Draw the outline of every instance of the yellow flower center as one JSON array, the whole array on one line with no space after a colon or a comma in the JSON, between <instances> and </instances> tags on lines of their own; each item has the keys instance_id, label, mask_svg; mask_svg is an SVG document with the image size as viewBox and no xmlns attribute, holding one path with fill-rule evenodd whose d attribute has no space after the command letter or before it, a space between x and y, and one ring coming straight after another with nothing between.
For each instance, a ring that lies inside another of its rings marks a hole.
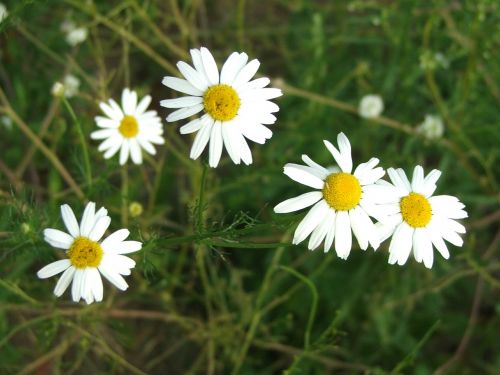
<instances>
[{"instance_id":1,"label":"yellow flower center","mask_svg":"<svg viewBox=\"0 0 500 375\"><path fill-rule=\"evenodd\" d=\"M429 202L423 195L413 192L408 195L404 197L400 200L400 207L402 216L405 222L414 228L424 227L430 222L432 215L432 210L431 206Z\"/></svg>"},{"instance_id":2,"label":"yellow flower center","mask_svg":"<svg viewBox=\"0 0 500 375\"><path fill-rule=\"evenodd\" d=\"M73 266L77 268L95 267L99 266L103 256L103 252L102 248L100 244L85 237L77 237L69 249L67 254Z\"/></svg>"},{"instance_id":3,"label":"yellow flower center","mask_svg":"<svg viewBox=\"0 0 500 375\"><path fill-rule=\"evenodd\" d=\"M138 133L139 132L139 128L138 123L134 116L126 115L121 121L118 129L121 134L126 138L131 138L135 137Z\"/></svg>"},{"instance_id":4,"label":"yellow flower center","mask_svg":"<svg viewBox=\"0 0 500 375\"><path fill-rule=\"evenodd\" d=\"M215 120L224 121L228 121L234 118L237 114L238 110L240 107L240 99L236 91L231 86L224 84L210 86L204 94L203 102L205 111Z\"/></svg>"},{"instance_id":5,"label":"yellow flower center","mask_svg":"<svg viewBox=\"0 0 500 375\"><path fill-rule=\"evenodd\" d=\"M324 198L329 205L336 210L341 211L346 211L356 207L361 198L362 192L361 186L357 178L351 174L342 172L330 174L326 179L322 192Z\"/></svg>"}]
</instances>

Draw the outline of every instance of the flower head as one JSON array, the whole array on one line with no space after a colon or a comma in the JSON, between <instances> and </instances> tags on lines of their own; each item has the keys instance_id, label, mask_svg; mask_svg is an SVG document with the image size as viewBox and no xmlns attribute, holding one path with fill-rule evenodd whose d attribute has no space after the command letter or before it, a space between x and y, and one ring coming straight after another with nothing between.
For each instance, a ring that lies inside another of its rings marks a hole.
<instances>
[{"instance_id":1,"label":"flower head","mask_svg":"<svg viewBox=\"0 0 500 375\"><path fill-rule=\"evenodd\" d=\"M361 117L366 118L372 118L380 116L384 109L384 104L381 96L377 95L365 95L361 100L359 104L358 112Z\"/></svg>"},{"instance_id":2,"label":"flower head","mask_svg":"<svg viewBox=\"0 0 500 375\"><path fill-rule=\"evenodd\" d=\"M78 27L72 20L66 19L61 25L61 29L65 34L65 39L68 44L73 47L85 41L88 35L88 29L84 27Z\"/></svg>"},{"instance_id":3,"label":"flower head","mask_svg":"<svg viewBox=\"0 0 500 375\"><path fill-rule=\"evenodd\" d=\"M62 83L58 81L53 84L51 91L52 95L59 97L66 96L64 97L70 98L76 95L79 89L80 84L80 80L76 77L68 73L64 78Z\"/></svg>"},{"instance_id":4,"label":"flower head","mask_svg":"<svg viewBox=\"0 0 500 375\"><path fill-rule=\"evenodd\" d=\"M438 139L442 137L444 132L444 125L443 121L441 117L436 115L431 115L427 114L424 120L417 128L417 132L421 133L425 137L430 140Z\"/></svg>"},{"instance_id":5,"label":"flower head","mask_svg":"<svg viewBox=\"0 0 500 375\"><path fill-rule=\"evenodd\" d=\"M392 183L381 182L379 188L383 187L385 191L390 193L384 195L384 204L380 206L390 215L384 223L377 224L380 235L382 241L392 236L389 248L389 264L405 264L412 250L417 263L423 262L427 268L431 268L433 264L433 245L445 259L449 259L449 252L444 240L461 247L464 242L457 233L465 233L465 227L454 220L468 217L467 213L463 210L464 206L456 197L445 195L433 196L441 172L433 169L425 178L422 166L415 166L411 183L402 169L389 168L387 171Z\"/></svg>"},{"instance_id":6,"label":"flower head","mask_svg":"<svg viewBox=\"0 0 500 375\"><path fill-rule=\"evenodd\" d=\"M185 79L167 76L163 80L163 84L188 96L160 101L163 107L178 108L167 117L168 122L182 120L204 111L201 117L193 120L180 128L181 135L197 132L190 154L191 159L197 159L209 143L209 165L215 168L219 163L224 145L234 163L239 165L241 161L248 165L252 163L252 154L245 138L263 145L272 136L272 132L265 125L275 124L276 118L272 113L277 112L279 107L269 100L283 95L280 89L264 87L271 81L267 78L252 79L260 65L257 59L248 62L248 54L234 52L227 59L220 72L212 55L207 48L190 50L194 68L181 60L177 65Z\"/></svg>"},{"instance_id":7,"label":"flower head","mask_svg":"<svg viewBox=\"0 0 500 375\"><path fill-rule=\"evenodd\" d=\"M125 164L130 154L132 161L136 164L142 164L142 149L152 155L157 154L153 144L163 144L164 140L162 136L163 130L161 120L157 115L157 112L152 110L146 111L151 101L151 96L147 95L138 102L138 98L137 93L127 88L123 90L122 96L121 107L117 104L115 100L111 99L107 103L101 102L99 107L109 117L96 116L95 120L98 126L103 129L95 131L91 134L91 138L98 140L105 139L99 146L98 150L104 152L104 158L109 159L120 150L120 156L119 161L121 165Z\"/></svg>"},{"instance_id":8,"label":"flower head","mask_svg":"<svg viewBox=\"0 0 500 375\"><path fill-rule=\"evenodd\" d=\"M95 202L89 202L86 207L79 225L70 206L65 204L61 206L61 214L65 225L69 233L50 228L44 230L44 240L54 247L65 250L67 258L49 264L38 271L37 276L41 278L48 278L63 272L54 290L54 294L59 298L72 282L72 299L76 302L83 298L89 304L95 301L100 302L103 298L103 287L101 274L120 290L126 290L129 286L121 275L130 275L130 271L135 265L135 261L122 254L135 252L141 249L142 245L139 241L125 241L129 234L128 229L120 229L101 241L101 240L111 221L104 207L95 212Z\"/></svg>"},{"instance_id":9,"label":"flower head","mask_svg":"<svg viewBox=\"0 0 500 375\"><path fill-rule=\"evenodd\" d=\"M335 239L335 250L340 258L347 259L352 246L351 230L358 242L361 249L366 250L369 243L375 250L379 245L379 238L375 226L369 216L380 220L384 220L384 212L377 207L379 197L368 190L386 173L381 167L376 167L379 161L376 157L367 162L360 164L353 170L353 164L351 156L351 146L346 136L342 132L337 136L338 149L325 139L324 144L333 156L339 167L325 168L311 160L307 155L303 155L302 159L308 166L287 163L284 168L284 173L294 180L317 190L286 200L274 208L275 213L286 213L295 211L314 205L296 228L293 240L294 245L300 243L310 235L308 246L309 250L315 250L324 240L324 248L325 252L329 251ZM385 194L382 188L380 193Z\"/></svg>"}]
</instances>

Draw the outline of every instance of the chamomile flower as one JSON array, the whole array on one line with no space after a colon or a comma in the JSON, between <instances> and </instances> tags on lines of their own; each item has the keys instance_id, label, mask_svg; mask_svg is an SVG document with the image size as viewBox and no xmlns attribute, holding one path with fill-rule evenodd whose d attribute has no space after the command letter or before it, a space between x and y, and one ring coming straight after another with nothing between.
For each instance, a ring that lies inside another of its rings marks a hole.
<instances>
[{"instance_id":1,"label":"chamomile flower","mask_svg":"<svg viewBox=\"0 0 500 375\"><path fill-rule=\"evenodd\" d=\"M135 164L141 164L143 159L141 148L152 155L156 155L156 151L153 144L163 144L164 140L162 136L163 132L161 120L157 115L157 111L147 109L151 101L151 96L147 95L138 103L138 97L136 92L125 88L122 94L122 108L111 98L108 103L100 102L100 109L109 117L96 116L95 120L98 126L103 129L95 131L90 135L92 139L100 140L105 139L99 146L98 150L104 153L104 158L109 159L120 150L119 162L121 166L127 162L129 155Z\"/></svg>"},{"instance_id":2,"label":"chamomile flower","mask_svg":"<svg viewBox=\"0 0 500 375\"><path fill-rule=\"evenodd\" d=\"M417 132L421 134L429 140L433 140L438 139L442 137L444 132L444 124L442 119L440 116L427 114L424 120L417 128Z\"/></svg>"},{"instance_id":3,"label":"chamomile flower","mask_svg":"<svg viewBox=\"0 0 500 375\"><path fill-rule=\"evenodd\" d=\"M364 118L374 118L380 116L384 109L384 105L382 97L378 95L367 95L362 98L359 104L358 111L359 115Z\"/></svg>"},{"instance_id":4,"label":"chamomile flower","mask_svg":"<svg viewBox=\"0 0 500 375\"><path fill-rule=\"evenodd\" d=\"M307 155L302 155L302 159L308 166L287 163L284 168L284 173L292 179L317 190L286 200L274 208L275 213L286 213L295 211L314 205L297 227L294 234L293 243L298 244L311 235L308 245L309 250L315 250L324 240L324 252L329 251L335 239L335 249L338 256L343 259L348 258L352 245L351 230L358 242L361 249L366 250L369 243L375 250L379 245L379 238L375 226L369 216L380 220L384 220L384 212L378 208L378 196L373 194L367 194L367 190L377 182L385 173L381 167L376 167L379 161L376 157L367 162L360 164L356 167L353 174L353 162L351 156L351 146L346 136L342 132L337 136L338 149L328 141L323 142L332 155L339 167L325 168L311 160Z\"/></svg>"},{"instance_id":5,"label":"chamomile flower","mask_svg":"<svg viewBox=\"0 0 500 375\"><path fill-rule=\"evenodd\" d=\"M120 290L126 290L129 286L121 275L130 275L132 269L135 265L135 261L123 255L141 250L142 244L137 241L125 241L129 234L128 229L120 229L101 241L101 240L111 221L104 207L95 212L95 202L89 202L86 207L79 225L70 206L66 204L61 206L61 214L65 225L69 233L50 228L44 230L44 240L54 247L65 250L67 259L62 259L49 264L38 271L37 276L43 279L62 273L54 289L54 294L59 298L72 282L71 294L74 302L84 299L88 305L94 301L99 302L103 300L103 286L101 274Z\"/></svg>"},{"instance_id":6,"label":"chamomile flower","mask_svg":"<svg viewBox=\"0 0 500 375\"><path fill-rule=\"evenodd\" d=\"M180 128L181 135L197 132L190 154L191 159L197 159L209 143L209 166L216 167L219 163L224 145L233 162L238 165L242 161L247 165L252 164L252 155L246 139L263 145L272 136L272 132L265 125L275 124L276 118L273 114L280 108L270 100L282 95L281 90L276 88L265 88L271 81L267 78L259 78L251 80L258 70L260 64L257 58L248 62L248 54L234 52L227 59L220 72L212 55L207 48L190 50L194 68L182 61L176 64L185 79L167 76L162 83L168 87L188 95L180 98L163 100L160 104L166 108L178 108L165 119L170 122L186 119L203 111L204 115L191 121Z\"/></svg>"},{"instance_id":7,"label":"chamomile flower","mask_svg":"<svg viewBox=\"0 0 500 375\"><path fill-rule=\"evenodd\" d=\"M382 241L392 236L389 248L389 264L395 264L404 265L412 251L416 261L423 264L428 268L432 267L434 258L433 245L445 259L449 258L449 251L444 241L445 240L456 246L462 246L464 240L458 235L466 232L465 227L455 220L469 216L462 208L466 207L455 197L447 195L432 196L436 189L436 183L442 172L433 169L425 178L422 166L415 166L411 183L402 169L389 168L387 172L393 184L382 181L379 186L373 188L374 193L380 188L384 189L384 198L385 204L381 206L389 215L386 221L377 225Z\"/></svg>"}]
</instances>

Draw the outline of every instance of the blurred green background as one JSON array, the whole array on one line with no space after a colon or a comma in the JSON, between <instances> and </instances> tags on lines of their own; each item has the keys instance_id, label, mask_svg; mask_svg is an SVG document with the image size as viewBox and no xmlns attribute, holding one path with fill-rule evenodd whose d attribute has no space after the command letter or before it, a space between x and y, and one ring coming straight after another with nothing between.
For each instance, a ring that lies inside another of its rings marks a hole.
<instances>
[{"instance_id":1,"label":"blurred green background","mask_svg":"<svg viewBox=\"0 0 500 375\"><path fill-rule=\"evenodd\" d=\"M7 374L143 374L272 374L286 371L290 374L500 374L499 229L499 191L500 11L496 0L454 1L318 1L292 0L10 1L2 0L9 14L0 24L0 150L0 372ZM306 245L290 246L292 231L304 214L274 215L271 208L283 200L308 190L281 174L284 163L298 162L304 152L323 165L334 164L321 140L333 140L341 130L350 138L355 165L376 155L384 168L401 167L408 172L417 164L443 171L436 194L453 194L466 204L469 215L463 249L450 246L451 258L445 261L437 253L432 271L410 259L404 267L388 265L387 242L376 252L361 253L356 243L347 261L339 260L334 252L308 251ZM209 46L220 66L232 51L244 51L261 61L260 73L284 90L273 137L264 145L251 145L255 163L247 167L233 165L225 152L218 169L206 169L207 155L196 161L188 159L192 137L178 135L179 123L165 124L166 146L141 166L119 167L117 158L105 162L90 136L100 101L118 97L125 86L153 96L153 105L164 119L168 113L158 102L177 94L161 85L162 76L176 74L175 62L188 59L189 47ZM63 228L58 206L68 202L80 216L87 198L110 210L112 231L124 226L145 243L143 250L131 256L137 261L124 294L105 283L104 302L88 306L71 302L68 292L58 300L52 294L56 279L38 280L36 271L57 258L58 253L41 239L44 227ZM94 181L91 187L85 183L83 156L75 124L60 99L51 95L52 85L70 73L81 81L77 94L69 99L88 140ZM373 93L382 96L385 106L382 118L364 120L355 113L360 98ZM428 140L417 129L427 113L441 116L445 128L443 138ZM72 47L65 39L64 22L87 29L86 39ZM72 188L41 149L40 142L61 161L77 186ZM141 203L144 212L137 216L128 211L131 202ZM126 172L129 181L128 192L121 185Z\"/></svg>"}]
</instances>

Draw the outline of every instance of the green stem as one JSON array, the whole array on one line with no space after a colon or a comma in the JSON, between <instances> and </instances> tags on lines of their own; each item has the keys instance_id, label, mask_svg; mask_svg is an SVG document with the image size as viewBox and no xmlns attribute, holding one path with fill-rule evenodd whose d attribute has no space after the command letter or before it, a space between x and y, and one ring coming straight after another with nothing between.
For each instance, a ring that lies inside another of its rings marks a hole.
<instances>
[{"instance_id":1,"label":"green stem","mask_svg":"<svg viewBox=\"0 0 500 375\"><path fill-rule=\"evenodd\" d=\"M314 284L306 277L292 268L285 266L279 266L279 268L291 274L300 280L309 287L312 295L312 302L309 316L304 337L304 350L308 351L310 347L310 334L315 318L317 309L318 301L318 293L316 288Z\"/></svg>"},{"instance_id":2,"label":"green stem","mask_svg":"<svg viewBox=\"0 0 500 375\"><path fill-rule=\"evenodd\" d=\"M87 145L83 131L80 122L79 122L75 113L71 105L66 97L62 96L62 101L69 113L76 126L77 131L79 136L82 148L84 160L86 181L89 189L93 188L92 187L92 176L90 160Z\"/></svg>"}]
</instances>

